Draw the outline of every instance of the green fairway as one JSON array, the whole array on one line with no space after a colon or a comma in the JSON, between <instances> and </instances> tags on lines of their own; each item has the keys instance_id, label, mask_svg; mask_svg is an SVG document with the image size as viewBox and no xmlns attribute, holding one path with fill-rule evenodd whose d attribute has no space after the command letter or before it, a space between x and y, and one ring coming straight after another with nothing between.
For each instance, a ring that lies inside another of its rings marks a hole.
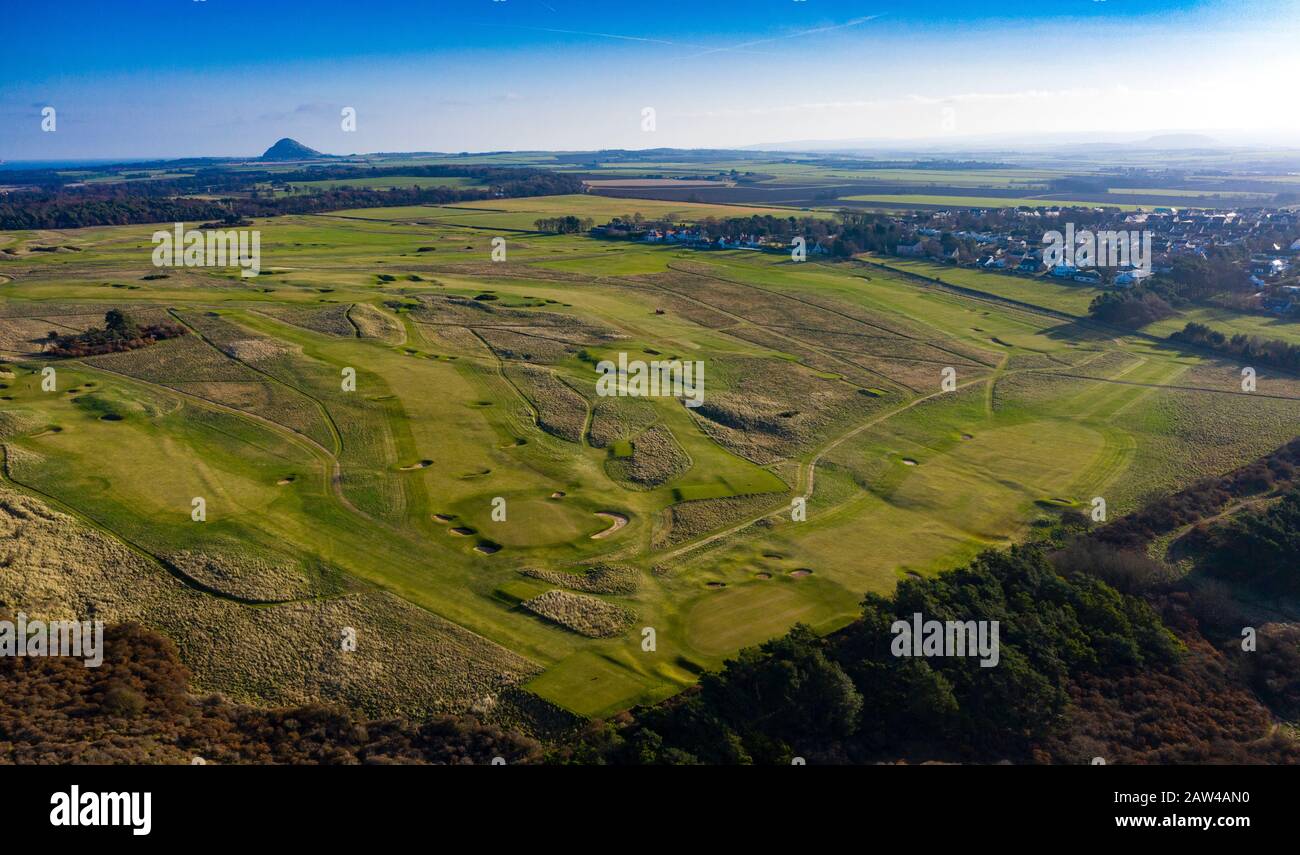
<instances>
[{"instance_id":1,"label":"green fairway","mask_svg":"<svg viewBox=\"0 0 1300 855\"><path fill-rule=\"evenodd\" d=\"M442 664L482 677L442 687L419 707L460 711L515 686L577 714L603 716L670 696L739 651L803 622L825 633L852 619L865 591L889 591L902 577L955 567L984 548L1011 545L1061 507L1085 508L1097 496L1121 514L1151 494L1228 470L1291 438L1300 410L1297 383L1263 373L1269 397L1241 395L1232 366L1152 341L1076 325L1098 290L1045 277L1010 276L895 258L797 264L781 253L709 252L532 232L538 217L791 215L791 209L619 199L589 194L343 211L260 220L263 274L246 280L228 268L153 268L149 225L6 233L4 247L65 243L78 251L23 254L0 282L0 354L9 366L0 383L4 480L122 541L195 596L184 621L206 627L226 607L283 618L303 644L339 628L289 621L305 609L380 593L450 627ZM41 353L47 332L99 326L109 308L184 326L186 335L125 352L56 361ZM597 362L629 360L700 361L705 369L701 407L684 407L681 398L600 395ZM257 699L256 679L196 647L182 650L203 685ZM417 684L394 682L320 692L378 710L413 708ZM1267 319L1198 310L1146 330L1164 336L1190 319L1276 338L1295 335ZM377 643L390 660L417 648L418 620L385 616ZM984 171L966 180L1027 187L1053 178L1049 171ZM776 179L799 179L800 164L772 165ZM560 610L542 613L524 604L549 594ZM40 388L45 366L57 369L56 389ZM934 278L996 299L935 288ZM493 261L493 240L505 237L506 261ZM792 519L793 500L806 498L806 519ZM950 368L957 388L939 385Z\"/></svg>"}]
</instances>

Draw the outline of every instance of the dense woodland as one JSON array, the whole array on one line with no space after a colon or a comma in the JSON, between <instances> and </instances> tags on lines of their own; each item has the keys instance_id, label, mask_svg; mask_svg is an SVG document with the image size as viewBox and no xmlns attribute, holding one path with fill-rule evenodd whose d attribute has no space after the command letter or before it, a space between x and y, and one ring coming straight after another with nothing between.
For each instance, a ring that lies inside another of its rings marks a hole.
<instances>
[{"instance_id":1,"label":"dense woodland","mask_svg":"<svg viewBox=\"0 0 1300 855\"><path fill-rule=\"evenodd\" d=\"M1193 530L1195 552L1201 557L1200 565L1212 576L1225 581L1244 585L1271 596L1300 597L1300 506L1300 490L1293 489L1275 503L1241 513L1214 525L1200 526Z\"/></svg>"}]
</instances>

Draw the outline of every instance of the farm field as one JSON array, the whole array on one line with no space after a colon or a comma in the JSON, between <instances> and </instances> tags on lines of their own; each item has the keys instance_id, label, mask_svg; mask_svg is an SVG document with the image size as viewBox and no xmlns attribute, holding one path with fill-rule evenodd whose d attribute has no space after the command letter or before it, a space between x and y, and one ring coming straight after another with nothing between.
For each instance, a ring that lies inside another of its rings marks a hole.
<instances>
[{"instance_id":1,"label":"farm field","mask_svg":"<svg viewBox=\"0 0 1300 855\"><path fill-rule=\"evenodd\" d=\"M741 205L706 204L687 202L670 202L648 199L623 199L591 195L575 195L558 197L507 199L465 203L461 208L483 212L483 218L475 221L474 225L490 227L507 227L531 229L536 218L555 215L557 210L577 216L603 220L638 211L648 218L661 217L689 222L711 216L720 218L759 215L788 216L799 213L791 208ZM830 217L832 212L822 212L821 216Z\"/></svg>"},{"instance_id":2,"label":"farm field","mask_svg":"<svg viewBox=\"0 0 1300 855\"><path fill-rule=\"evenodd\" d=\"M843 200L891 209L901 208L910 209L920 206L985 207L1020 207L1087 206L1098 203L1055 196L1011 197L951 196L918 194L880 194L845 196ZM1124 210L1136 210L1141 206L1118 201L1107 205Z\"/></svg>"},{"instance_id":3,"label":"farm field","mask_svg":"<svg viewBox=\"0 0 1300 855\"><path fill-rule=\"evenodd\" d=\"M1236 467L1292 439L1300 419L1300 382L1261 370L1258 396L1239 391L1235 364L1189 354L1145 336L1098 332L1061 316L1084 316L1095 288L899 260L796 263L779 254L695 251L534 233L538 217L791 215L792 209L572 195L308 214L261 220L262 274L248 280L226 268L153 268L149 225L6 233L0 272L0 488L114 544L128 583L150 594L134 603L95 562L57 582L110 615L145 622L174 636L202 688L252 702L327 697L375 713L488 708L519 691L576 716L603 716L674 694L739 651L802 623L827 633L855 618L863 594L960 565L982 549L1022 541L1035 525L1103 496L1112 514L1129 512L1154 495ZM680 396L609 397L598 394L596 363L626 359L699 361L705 368L701 406L684 407ZM44 354L48 331L96 327L109 309L180 325L186 334L135 350L74 359ZM244 639L268 639L265 659L245 663L209 652L221 628ZM349 628L375 680L340 677L333 642ZM1163 336L1191 319L1280 338L1268 320L1187 315L1144 331ZM1022 305L930 288L909 271ZM19 604L41 592L13 587L0 575L0 599ZM493 239L505 236L506 261L492 261ZM791 516L794 500L806 500L806 519ZM290 673L292 691L271 684Z\"/></svg>"}]
</instances>

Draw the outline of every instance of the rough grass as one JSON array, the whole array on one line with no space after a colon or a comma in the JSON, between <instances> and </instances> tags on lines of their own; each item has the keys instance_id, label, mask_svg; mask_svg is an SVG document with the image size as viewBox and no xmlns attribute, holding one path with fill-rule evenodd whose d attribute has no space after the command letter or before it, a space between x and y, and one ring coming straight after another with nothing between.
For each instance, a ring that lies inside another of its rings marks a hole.
<instances>
[{"instance_id":1,"label":"rough grass","mask_svg":"<svg viewBox=\"0 0 1300 855\"><path fill-rule=\"evenodd\" d=\"M537 415L537 424L542 430L569 442L580 443L586 426L587 414L587 401L552 371L529 364L508 364L504 368L505 375L533 407Z\"/></svg>"},{"instance_id":2,"label":"rough grass","mask_svg":"<svg viewBox=\"0 0 1300 855\"><path fill-rule=\"evenodd\" d=\"M260 311L282 321L323 334L342 337L355 337L357 330L349 319L349 305L338 304L321 307L307 306L270 306L259 308Z\"/></svg>"},{"instance_id":3,"label":"rough grass","mask_svg":"<svg viewBox=\"0 0 1300 855\"><path fill-rule=\"evenodd\" d=\"M348 316L362 338L376 339L389 344L400 344L404 339L404 332L398 320L384 311L364 303L357 303L351 307Z\"/></svg>"},{"instance_id":4,"label":"rough grass","mask_svg":"<svg viewBox=\"0 0 1300 855\"><path fill-rule=\"evenodd\" d=\"M592 403L592 415L587 440L594 448L605 448L620 440L628 439L654 424L657 418L654 405L644 398L608 396L596 396Z\"/></svg>"},{"instance_id":5,"label":"rough grass","mask_svg":"<svg viewBox=\"0 0 1300 855\"><path fill-rule=\"evenodd\" d=\"M574 632L593 638L606 638L622 634L635 619L635 613L624 607L594 597L557 590L552 590L521 604L524 608Z\"/></svg>"},{"instance_id":6,"label":"rough grass","mask_svg":"<svg viewBox=\"0 0 1300 855\"><path fill-rule=\"evenodd\" d=\"M704 403L689 411L708 436L735 453L761 464L770 464L795 456L850 422L860 420L884 406L883 398L846 383L826 378L801 365L780 360L752 358L732 358L707 361Z\"/></svg>"},{"instance_id":7,"label":"rough grass","mask_svg":"<svg viewBox=\"0 0 1300 855\"><path fill-rule=\"evenodd\" d=\"M190 577L212 588L244 600L290 600L323 593L319 584L320 574L305 572L300 562L287 558L277 561L236 548L222 551L202 551L183 550L166 555L166 559Z\"/></svg>"},{"instance_id":8,"label":"rough grass","mask_svg":"<svg viewBox=\"0 0 1300 855\"><path fill-rule=\"evenodd\" d=\"M10 610L50 619L86 619L92 609L96 618L110 622L135 621L159 629L175 639L201 690L218 691L242 701L276 706L328 700L380 715L463 711L540 673L537 665L477 635L385 592L368 592L268 607L247 606L194 591L167 573L163 568L96 530L25 495L0 484L0 599ZM345 628L355 630L356 650L346 652L341 645Z\"/></svg>"},{"instance_id":9,"label":"rough grass","mask_svg":"<svg viewBox=\"0 0 1300 855\"><path fill-rule=\"evenodd\" d=\"M372 375L367 374L363 363L356 364L358 391L342 392L340 382L340 367L303 354L300 348L280 346L277 340L233 323L225 318L204 313L188 313L185 319L221 349L256 347L260 355L248 363L277 383L260 380L263 386L290 389L313 403L317 413L327 413L329 422L338 433L339 457L343 472L342 486L350 501L376 517L398 519L405 515L406 497L403 485L389 470L393 462L395 420L388 390ZM335 447L335 439L331 431L320 443L327 448Z\"/></svg>"},{"instance_id":10,"label":"rough grass","mask_svg":"<svg viewBox=\"0 0 1300 855\"><path fill-rule=\"evenodd\" d=\"M611 478L629 489L644 490L653 489L667 483L691 468L691 459L676 442L671 431L665 425L655 425L636 436L632 441L632 452L630 456L612 456L605 461L605 469Z\"/></svg>"},{"instance_id":11,"label":"rough grass","mask_svg":"<svg viewBox=\"0 0 1300 855\"><path fill-rule=\"evenodd\" d=\"M426 207L276 219L276 273L251 283L216 271L180 271L146 281L149 226L41 233L39 242L75 241L85 253L26 255L0 294L0 317L89 325L113 305L172 306L202 334L127 355L121 365L153 385L64 361L57 395L43 394L30 364L0 382L0 427L11 450L12 477L155 555L233 556L244 545L269 564L262 575L200 562L185 572L232 597L308 600L256 609L197 592L142 555L86 559L75 543L51 545L18 582L0 566L6 594L81 609L88 601L166 624L208 686L242 697L327 698L415 711L481 700L518 675L541 669L428 617L436 612L546 666L528 685L568 709L600 715L662 699L746 645L772 637L797 619L826 632L856 614L862 591L886 591L908 573L928 574L1021 539L1046 502L1105 496L1118 514L1144 491L1178 487L1294 435L1297 401L1228 395L1235 373L1146 339L1117 338L1022 309L945 292L857 263L792 264L775 254L705 253L593 241L582 236L510 237L510 262L488 263L492 232L472 225L563 214L571 199L535 199L511 214ZM586 446L535 429L534 413L563 398L547 424L578 437L578 402L543 378L571 381L582 398L593 375L578 350L602 359L617 350L706 361L705 412L671 402L592 398ZM606 597L662 628L654 662L621 639L595 640L553 627L516 606L552 588L600 596L621 577L591 571L600 556L635 567L671 566L671 573ZM659 489L630 490L610 477L631 475L660 424L695 465ZM908 407L913 398L937 390L940 369L951 364L962 382L995 373L997 380ZM789 520L789 487L807 488L807 462L821 450L807 522ZM400 619L437 649L385 630L403 603L371 599L382 588L423 609ZM657 553L772 512L780 512L673 559ZM600 510L626 514L631 524L610 538L594 540ZM359 628L357 659L337 656L339 622ZM447 533L462 524L505 548L493 557L473 552L477 539ZM343 305L359 334L312 329ZM212 519L198 529L187 518L190 496L208 495ZM358 394L339 393L340 367L358 368ZM302 579L278 578L283 555L301 561ZM488 518L494 496L508 497L509 523ZM267 418L319 440L322 450L260 421ZM346 583L330 588L322 566L339 567ZM1260 393L1289 388L1261 371ZM502 365L529 388L521 397L503 375ZM1208 386L1216 392L1186 392L1169 384ZM207 407L176 389L234 409ZM642 206L613 199L619 215ZM136 556L154 582L132 569Z\"/></svg>"},{"instance_id":12,"label":"rough grass","mask_svg":"<svg viewBox=\"0 0 1300 855\"><path fill-rule=\"evenodd\" d=\"M673 505L661 514L656 523L653 534L653 544L656 549L665 548L682 543L774 508L779 504L780 498L770 494L684 501Z\"/></svg>"},{"instance_id":13,"label":"rough grass","mask_svg":"<svg viewBox=\"0 0 1300 855\"><path fill-rule=\"evenodd\" d=\"M554 570L527 568L520 571L522 575L583 592L597 594L630 594L635 592L638 586L639 573L635 568L628 565L613 563L594 563L579 574L562 570Z\"/></svg>"},{"instance_id":14,"label":"rough grass","mask_svg":"<svg viewBox=\"0 0 1300 855\"><path fill-rule=\"evenodd\" d=\"M510 329L487 327L479 327L474 330L499 358L506 361L552 364L561 362L578 353L580 349L579 345L538 334L526 333Z\"/></svg>"},{"instance_id":15,"label":"rough grass","mask_svg":"<svg viewBox=\"0 0 1300 855\"><path fill-rule=\"evenodd\" d=\"M144 348L86 359L87 364L163 386L275 422L327 446L332 443L330 431L319 410L309 399L285 385L267 382L266 378L241 361L245 360L254 365L292 351L280 343L234 337L225 343L226 355L195 336L184 336Z\"/></svg>"}]
</instances>

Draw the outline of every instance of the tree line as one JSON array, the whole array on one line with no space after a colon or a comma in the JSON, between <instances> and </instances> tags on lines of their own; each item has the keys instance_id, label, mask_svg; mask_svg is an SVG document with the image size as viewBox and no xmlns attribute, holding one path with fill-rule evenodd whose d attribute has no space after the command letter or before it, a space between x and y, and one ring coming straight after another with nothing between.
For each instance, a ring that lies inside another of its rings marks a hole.
<instances>
[{"instance_id":1,"label":"tree line","mask_svg":"<svg viewBox=\"0 0 1300 855\"><path fill-rule=\"evenodd\" d=\"M899 223L889 216L843 209L834 218L803 216L752 215L747 217L720 218L709 216L690 224L666 218L647 218L639 212L615 217L605 226L604 236L617 239L638 239L648 231L691 228L697 230L710 239L724 238L732 241L745 237L789 247L796 236L804 238L808 248L820 244L835 258L848 258L859 252L892 252L902 238L902 230Z\"/></svg>"},{"instance_id":2,"label":"tree line","mask_svg":"<svg viewBox=\"0 0 1300 855\"><path fill-rule=\"evenodd\" d=\"M1172 333L1169 337L1172 341L1186 343L1210 349L1218 353L1239 358L1248 362L1273 366L1300 374L1300 346L1276 339L1265 339L1240 333L1229 336L1200 323L1190 322L1182 330Z\"/></svg>"},{"instance_id":3,"label":"tree line","mask_svg":"<svg viewBox=\"0 0 1300 855\"><path fill-rule=\"evenodd\" d=\"M221 172L204 182L203 176L177 180L87 186L83 188L16 192L0 197L0 229L76 228L92 226L222 219L227 216L256 217L312 213L360 207L380 207L447 204L496 198L582 193L582 181L571 176L538 170L438 167L439 174L467 176L490 183L480 187L410 187L385 190L343 187L284 197L229 196L218 199L191 198L181 194L203 192L207 195L243 192L268 176L255 172L252 177L240 177L237 173ZM337 169L275 175L275 180L316 180L340 176ZM366 177L371 171L352 170L351 176Z\"/></svg>"},{"instance_id":4,"label":"tree line","mask_svg":"<svg viewBox=\"0 0 1300 855\"><path fill-rule=\"evenodd\" d=\"M571 215L558 217L542 218L535 220L534 224L536 231L557 234L575 234L585 232L592 228L594 221L590 218L581 218Z\"/></svg>"}]
</instances>

